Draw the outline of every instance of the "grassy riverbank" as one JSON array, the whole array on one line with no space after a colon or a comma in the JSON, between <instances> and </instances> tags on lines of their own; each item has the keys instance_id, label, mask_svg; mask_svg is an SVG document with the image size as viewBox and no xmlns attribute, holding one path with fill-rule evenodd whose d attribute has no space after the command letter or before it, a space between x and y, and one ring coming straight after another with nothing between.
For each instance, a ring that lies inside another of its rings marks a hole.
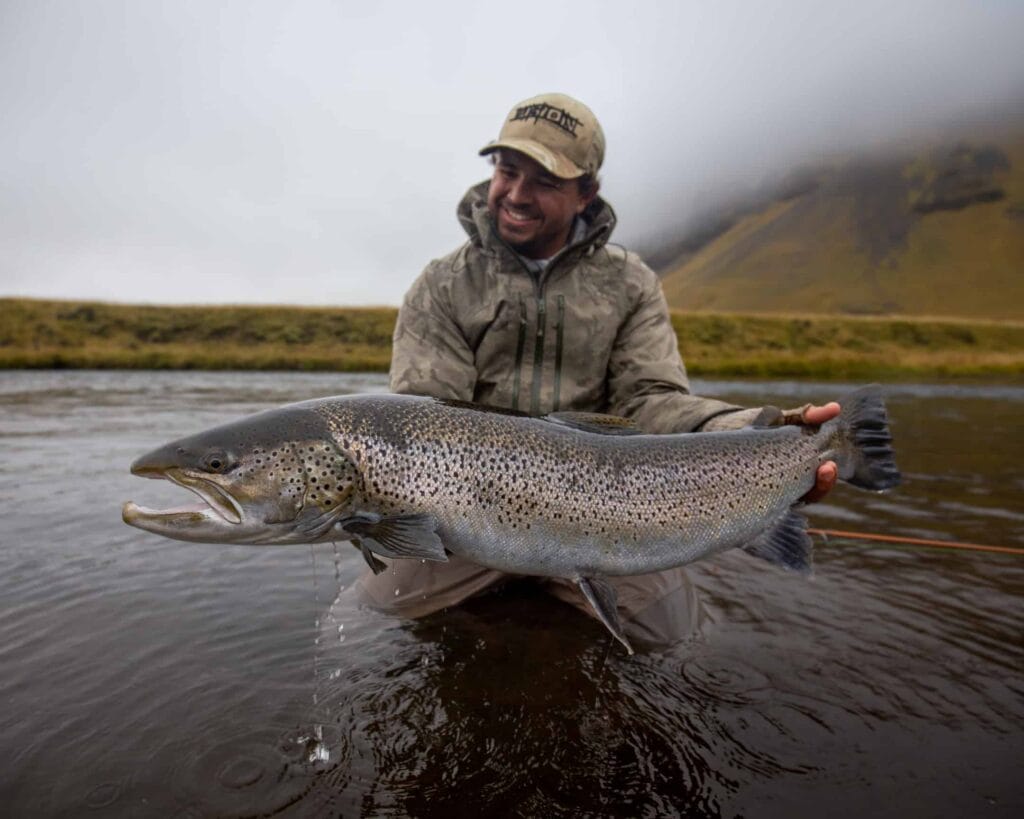
<instances>
[{"instance_id":1,"label":"grassy riverbank","mask_svg":"<svg viewBox=\"0 0 1024 819\"><path fill-rule=\"evenodd\" d=\"M243 306L145 306L0 298L0 368L203 369L361 371L384 371L389 366L394 308L314 308ZM1013 379L1024 375L1024 323L813 316L793 317L674 313L673 320L690 374L707 376L788 377L855 380L950 377Z\"/></svg>"}]
</instances>

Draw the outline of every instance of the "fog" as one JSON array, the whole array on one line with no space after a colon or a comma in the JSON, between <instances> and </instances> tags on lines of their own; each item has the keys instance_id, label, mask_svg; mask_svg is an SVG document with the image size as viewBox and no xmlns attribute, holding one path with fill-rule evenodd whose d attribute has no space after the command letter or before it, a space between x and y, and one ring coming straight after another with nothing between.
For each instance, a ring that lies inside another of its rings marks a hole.
<instances>
[{"instance_id":1,"label":"fog","mask_svg":"<svg viewBox=\"0 0 1024 819\"><path fill-rule=\"evenodd\" d=\"M587 2L447 3L279 2L0 0L0 295L169 303L395 304L426 262L464 241L453 212L463 192L490 170L476 151L495 136L507 111L517 101L549 89L573 94L594 109L608 137L602 192L619 214L618 242L628 244L671 231L723 192L752 185L812 154L868 145L1003 104L1024 92L1024 2L784 2L780 3Z\"/></svg>"}]
</instances>

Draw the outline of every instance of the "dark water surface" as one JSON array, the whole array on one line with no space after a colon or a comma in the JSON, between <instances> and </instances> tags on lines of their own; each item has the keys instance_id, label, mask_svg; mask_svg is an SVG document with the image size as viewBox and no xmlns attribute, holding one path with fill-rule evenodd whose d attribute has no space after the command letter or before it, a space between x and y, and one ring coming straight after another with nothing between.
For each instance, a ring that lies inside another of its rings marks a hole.
<instances>
[{"instance_id":1,"label":"dark water surface","mask_svg":"<svg viewBox=\"0 0 1024 819\"><path fill-rule=\"evenodd\" d=\"M130 476L130 460L161 442L268 406L328 394L385 389L383 376L255 374L2 372L0 390L0 812L13 816L846 816L1007 817L1024 815L1024 557L873 545L833 538L817 547L814 578L792 577L738 553L693 566L708 618L701 632L673 648L625 656L595 622L524 583L414 623L356 609L344 592L364 569L352 547L219 547L172 542L126 527L119 518L123 500L164 507L186 500L176 487ZM810 511L813 526L1024 547L1024 388L892 385L886 388L905 486L883 496L842 487ZM826 401L846 388L836 385L716 382L695 384L701 392L751 404Z\"/></svg>"}]
</instances>

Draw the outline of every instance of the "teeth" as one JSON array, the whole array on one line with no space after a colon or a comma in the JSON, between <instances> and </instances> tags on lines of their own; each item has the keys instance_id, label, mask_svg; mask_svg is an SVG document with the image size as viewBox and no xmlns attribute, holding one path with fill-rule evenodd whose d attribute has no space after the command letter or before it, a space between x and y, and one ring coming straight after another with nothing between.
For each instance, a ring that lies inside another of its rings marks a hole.
<instances>
[{"instance_id":1,"label":"teeth","mask_svg":"<svg viewBox=\"0 0 1024 819\"><path fill-rule=\"evenodd\" d=\"M532 219L532 217L528 215L514 212L506 208L505 212L512 220L517 221L528 221Z\"/></svg>"}]
</instances>

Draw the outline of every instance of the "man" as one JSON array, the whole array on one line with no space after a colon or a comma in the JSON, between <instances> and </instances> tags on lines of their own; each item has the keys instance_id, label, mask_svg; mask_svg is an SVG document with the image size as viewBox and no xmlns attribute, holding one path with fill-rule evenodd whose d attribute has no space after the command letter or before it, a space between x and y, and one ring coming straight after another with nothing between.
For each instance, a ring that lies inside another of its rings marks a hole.
<instances>
[{"instance_id":1,"label":"man","mask_svg":"<svg viewBox=\"0 0 1024 819\"><path fill-rule=\"evenodd\" d=\"M497 139L479 151L494 158L493 178L470 189L460 204L457 214L470 239L456 251L430 263L406 295L396 324L390 382L392 391L475 402L538 414L559 410L604 412L628 417L648 433L734 430L752 422L821 423L839 412L838 404L784 412L740 407L691 394L658 277L635 255L607 242L616 220L611 207L598 196L598 171L604 159L605 139L596 117L583 103L562 94L543 94L514 106ZM381 575L366 574L359 583L363 598L378 607L414 618L455 604L502 581L507 576L454 557L447 564L396 560ZM671 642L691 630L699 606L682 568L640 577L612 578L627 634L646 641ZM589 607L569 580L543 579L553 594L590 614ZM835 464L823 464L809 501L822 497L836 480Z\"/></svg>"}]
</instances>

